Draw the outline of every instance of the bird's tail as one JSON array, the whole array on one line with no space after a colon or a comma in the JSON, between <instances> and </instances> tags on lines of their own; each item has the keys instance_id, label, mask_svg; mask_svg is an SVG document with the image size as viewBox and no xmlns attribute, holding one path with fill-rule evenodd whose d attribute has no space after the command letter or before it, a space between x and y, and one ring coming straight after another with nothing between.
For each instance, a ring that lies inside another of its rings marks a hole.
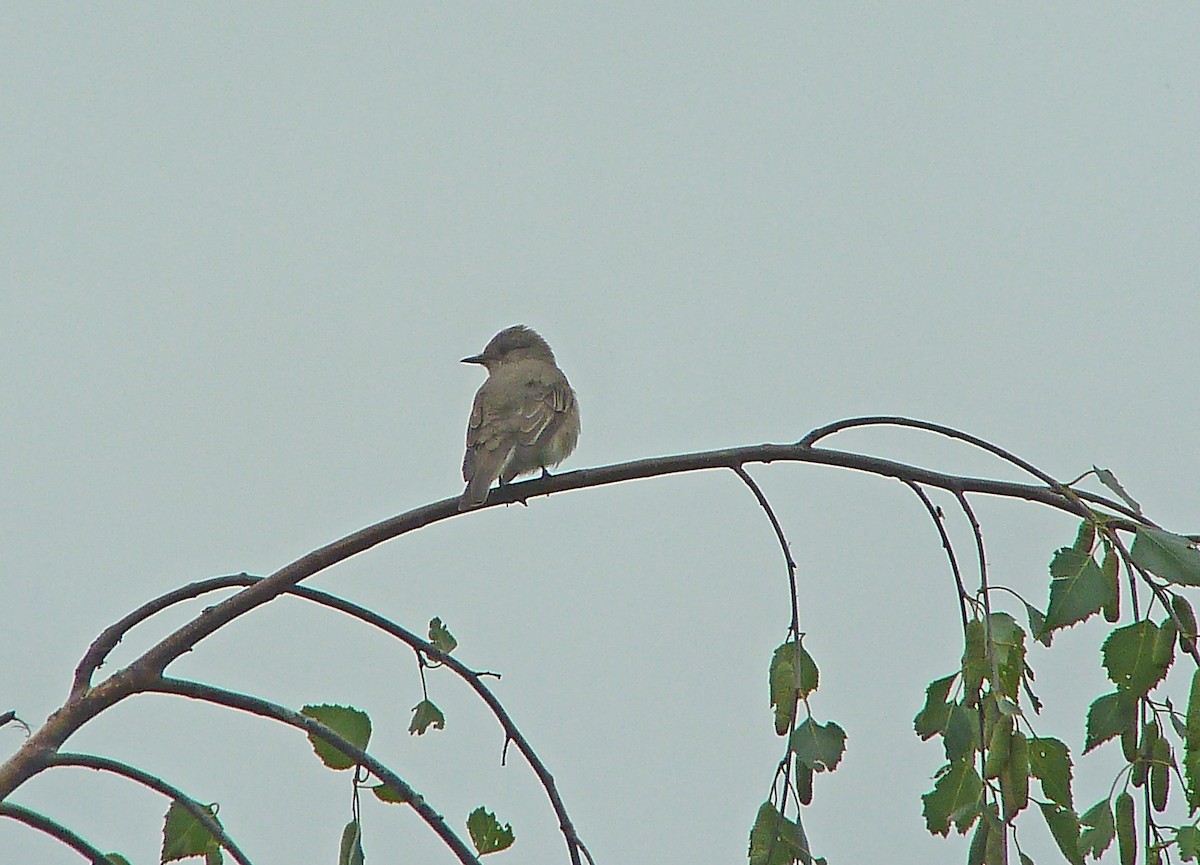
<instances>
[{"instance_id":1,"label":"bird's tail","mask_svg":"<svg viewBox=\"0 0 1200 865\"><path fill-rule=\"evenodd\" d=\"M479 472L472 477L459 500L458 511L464 511L478 507L485 503L487 498L492 479L488 477L485 473Z\"/></svg>"},{"instance_id":2,"label":"bird's tail","mask_svg":"<svg viewBox=\"0 0 1200 865\"><path fill-rule=\"evenodd\" d=\"M515 447L510 445L507 449L495 449L479 448L469 452L464 460L464 475L467 479L467 485L459 501L458 509L462 511L479 507L486 502L492 482L501 477L504 469L512 459Z\"/></svg>"}]
</instances>

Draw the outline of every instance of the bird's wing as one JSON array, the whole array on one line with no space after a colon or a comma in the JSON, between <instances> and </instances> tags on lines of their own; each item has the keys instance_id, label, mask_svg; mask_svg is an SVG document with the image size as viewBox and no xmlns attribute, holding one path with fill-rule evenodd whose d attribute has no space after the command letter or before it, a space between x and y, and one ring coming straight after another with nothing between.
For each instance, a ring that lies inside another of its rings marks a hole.
<instances>
[{"instance_id":1,"label":"bird's wing","mask_svg":"<svg viewBox=\"0 0 1200 865\"><path fill-rule=\"evenodd\" d=\"M487 464L489 468L502 464L513 447L533 447L559 418L574 405L574 394L560 372L556 376L534 370L519 377L514 381L488 381L477 393L468 425L463 470L464 480L471 481L477 465ZM484 458L484 453L504 455L500 463Z\"/></svg>"}]
</instances>

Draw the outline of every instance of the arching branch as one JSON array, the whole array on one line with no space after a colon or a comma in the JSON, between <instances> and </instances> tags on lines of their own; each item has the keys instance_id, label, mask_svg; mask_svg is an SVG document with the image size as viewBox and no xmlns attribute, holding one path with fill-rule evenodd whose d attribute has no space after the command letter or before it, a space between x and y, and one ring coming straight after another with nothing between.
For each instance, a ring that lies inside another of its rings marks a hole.
<instances>
[{"instance_id":1,"label":"arching branch","mask_svg":"<svg viewBox=\"0 0 1200 865\"><path fill-rule=\"evenodd\" d=\"M284 723L321 739L369 770L400 796L442 840L455 854L463 865L479 865L479 861L472 850L446 823L444 819L416 791L394 772L366 751L357 747L320 722L280 705L255 697L208 685L170 677L162 677L144 690L149 693L174 694L226 706Z\"/></svg>"},{"instance_id":2,"label":"arching branch","mask_svg":"<svg viewBox=\"0 0 1200 865\"><path fill-rule=\"evenodd\" d=\"M89 842L68 828L38 812L10 802L0 802L0 816L7 817L23 823L56 839L87 858L95 865L112 865L105 854Z\"/></svg>"},{"instance_id":3,"label":"arching branch","mask_svg":"<svg viewBox=\"0 0 1200 865\"><path fill-rule=\"evenodd\" d=\"M160 793L178 803L192 815L233 857L241 865L252 865L249 859L207 809L181 790L153 775L123 762L91 754L62 752L55 755L49 760L49 766L80 767L109 772L134 781Z\"/></svg>"}]
</instances>

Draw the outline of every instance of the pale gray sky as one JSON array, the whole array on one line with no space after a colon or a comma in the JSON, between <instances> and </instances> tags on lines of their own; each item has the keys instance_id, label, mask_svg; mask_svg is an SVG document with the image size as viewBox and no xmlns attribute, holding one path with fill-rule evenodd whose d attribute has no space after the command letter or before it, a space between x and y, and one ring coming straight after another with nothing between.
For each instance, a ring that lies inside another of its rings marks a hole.
<instances>
[{"instance_id":1,"label":"pale gray sky","mask_svg":"<svg viewBox=\"0 0 1200 865\"><path fill-rule=\"evenodd\" d=\"M566 469L705 448L797 439L810 428L853 414L899 413L958 426L1008 447L1066 480L1097 464L1111 468L1166 528L1197 530L1200 243L1200 11L1194 4L968 7L946 4L605 5L77 4L15 3L0 25L2 480L0 487L0 704L36 725L65 698L73 666L98 631L141 602L189 580L244 570L262 574L363 525L458 492L463 429L481 370L457 364L505 325L528 323L548 338L580 398L584 435ZM733 474L712 472L579 492L464 516L363 554L313 581L418 629L438 614L458 637L463 662L505 674L496 690L556 776L577 828L599 862L738 862L781 751L767 703L766 666L789 621L783 567L767 522ZM928 837L919 810L942 752L910 732L926 683L954 669L960 650L954 591L934 532L917 501L895 483L823 469L776 465L751 469L776 504L801 567L803 624L823 677L813 711L848 730L848 755L835 775L820 777L805 821L816 850L834 862L962 861L966 842ZM565 862L554 819L520 760L500 768L501 732L448 674L432 676L432 697L448 712L447 730L418 739L405 732L420 691L411 654L338 618L285 599L199 646L171 671L298 706L306 702L353 702L375 719L374 748L457 826L482 802L513 823L519 841L499 862ZM333 861L349 807L349 779L320 768L302 737L268 722L167 698L137 698L89 725L68 746L126 759L211 802L255 862ZM125 782L57 769L13 796L138 863L156 861L163 801ZM1038 728L1082 750L1084 709L1106 687L1097 645L1104 628L1089 623L1030 656L1049 707ZM1075 526L1046 509L979 501L994 578L1045 602L1046 562ZM378 805L364 816L368 862L452 861L411 814ZM958 449L893 431L835 441L939 468L1016 476ZM10 821L0 821L0 863L76 863L76 856ZM1075 771L1085 805L1104 795L1115 766L1103 750ZM120 664L185 617L182 610L134 632L113 658ZM1021 840L1040 862L1054 860L1039 814L1024 817ZM1 728L0 753L19 746L20 732Z\"/></svg>"}]
</instances>

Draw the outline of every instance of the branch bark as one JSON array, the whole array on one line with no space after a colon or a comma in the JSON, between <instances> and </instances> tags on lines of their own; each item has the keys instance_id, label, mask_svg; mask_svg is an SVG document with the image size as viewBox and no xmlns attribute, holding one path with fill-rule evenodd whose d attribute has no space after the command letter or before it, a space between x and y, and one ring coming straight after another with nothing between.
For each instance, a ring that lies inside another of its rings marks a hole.
<instances>
[{"instance_id":1,"label":"branch bark","mask_svg":"<svg viewBox=\"0 0 1200 865\"><path fill-rule=\"evenodd\" d=\"M945 427L901 418L856 418L819 428L796 444L766 444L646 459L540 478L492 490L484 508L525 501L538 496L678 473L711 469L730 469L743 476L746 463L796 462L844 468L949 491L956 496L973 493L1032 501L1078 516L1088 516L1094 506L1110 511L1109 527L1128 531L1148 522L1118 502L1068 488L1026 462L985 441ZM162 690L162 675L169 664L226 624L290 590L308 577L388 540L449 518L473 512L459 512L457 495L401 514L323 546L203 612L147 650L143 655L96 686L92 684L93 675L127 630L170 596L150 602L104 631L89 649L76 670L69 698L0 768L0 801L51 763L51 758L74 732L103 710L133 694ZM1033 484L953 475L873 456L812 446L817 440L847 428L885 424L907 426L955 438L981 448L1031 473L1043 483Z\"/></svg>"}]
</instances>

